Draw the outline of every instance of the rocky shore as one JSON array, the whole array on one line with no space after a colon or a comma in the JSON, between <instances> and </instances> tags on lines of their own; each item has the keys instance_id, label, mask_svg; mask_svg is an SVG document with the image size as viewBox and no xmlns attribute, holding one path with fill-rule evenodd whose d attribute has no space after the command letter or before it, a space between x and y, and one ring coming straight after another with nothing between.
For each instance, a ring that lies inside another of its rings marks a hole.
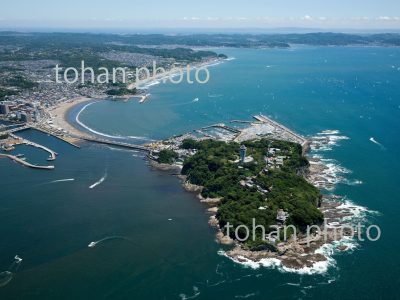
<instances>
[{"instance_id":1,"label":"rocky shore","mask_svg":"<svg viewBox=\"0 0 400 300\"><path fill-rule=\"evenodd\" d=\"M263 265L269 261L273 261L288 270L299 270L307 268L312 268L319 264L328 265L330 258L325 255L321 249L326 245L332 244L344 239L351 232L336 230L342 225L347 224L346 218L354 216L352 212L348 207L342 207L341 196L324 196L320 207L319 208L323 214L326 221L326 225L324 235L319 237L315 235L307 238L304 234L299 234L295 239L293 237L286 241L278 243L275 251L271 251L271 249L255 251L247 248L244 244L234 240L228 236L224 235L223 229L219 227L219 222L216 215L221 198L204 198L201 194L203 187L189 183L186 176L181 175L177 176L182 180L182 186L187 192L195 193L197 198L208 206L207 211L210 214L209 225L217 229L216 237L216 241L222 245L229 245L234 247L223 254L238 263ZM311 183L320 188L329 186L329 179L324 176L323 172L327 167L319 160L315 160L311 159L309 170L305 175L307 180ZM175 165L162 164L152 161L150 164L160 170L167 170L180 171L180 167ZM337 244L336 249L342 251L348 250L348 246L341 244Z\"/></svg>"},{"instance_id":2,"label":"rocky shore","mask_svg":"<svg viewBox=\"0 0 400 300\"><path fill-rule=\"evenodd\" d=\"M354 208L344 205L343 197L335 195L324 195L320 203L319 209L322 213L326 222L320 226L323 235L317 236L316 232L308 236L304 233L296 232L297 236L293 236L285 241L279 241L275 244L261 246L256 249L250 248L245 244L235 240L224 234L224 229L220 228L219 221L217 217L218 207L221 198L204 198L201 194L204 187L192 184L187 180L186 176L176 174L182 181L182 185L185 190L195 194L199 201L207 205L206 212L210 215L208 223L212 227L216 229L216 240L219 244L231 247L222 254L236 262L252 266L263 266L277 265L287 271L295 272L305 270L316 270L324 272L333 260L330 256L333 250L344 251L352 248L347 241L352 231L340 229L343 225L349 225L354 215ZM336 183L340 182L341 177L337 173L338 166L319 156L308 154L321 143L325 143L326 137L321 141L319 136L317 140L306 140L303 146L303 153L309 161L309 167L302 172L302 176L311 184L321 190L332 190ZM150 165L160 170L176 172L180 174L181 165L160 164L154 161L150 161ZM330 251L326 251L329 247Z\"/></svg>"}]
</instances>

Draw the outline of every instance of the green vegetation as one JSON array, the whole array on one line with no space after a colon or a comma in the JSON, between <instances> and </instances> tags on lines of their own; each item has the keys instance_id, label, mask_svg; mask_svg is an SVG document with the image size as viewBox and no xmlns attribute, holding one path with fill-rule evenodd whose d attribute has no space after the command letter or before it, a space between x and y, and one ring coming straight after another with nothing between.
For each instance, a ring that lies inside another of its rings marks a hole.
<instances>
[{"instance_id":1,"label":"green vegetation","mask_svg":"<svg viewBox=\"0 0 400 300\"><path fill-rule=\"evenodd\" d=\"M1 88L0 89L0 101L4 101L6 96L14 95L18 93L16 91L12 91Z\"/></svg>"},{"instance_id":2,"label":"green vegetation","mask_svg":"<svg viewBox=\"0 0 400 300\"><path fill-rule=\"evenodd\" d=\"M232 142L228 143L211 140L206 140L199 142L189 139L183 141L181 147L187 149L197 149L197 153L184 161L182 172L191 183L204 186L202 197L222 197L217 215L221 228L229 222L235 228L240 225L246 225L252 229L252 218L256 220L256 225L262 225L267 229L272 225L276 224L277 209L283 209L289 213L286 223L294 225L302 231L306 225L322 223L323 218L322 214L317 208L320 202L321 196L319 190L307 182L301 175L307 171L308 160L302 154L302 149L300 145L290 142L262 139L258 141L245 142L247 149L247 155L254 158L253 162L240 164L236 162L239 157L240 144ZM268 148L280 148L280 152L274 155L287 156L282 167L278 168L271 168L267 171L264 170L266 163L265 158L268 154ZM249 244L248 247L269 247L260 238L259 242ZM249 185L242 184L247 181L252 183ZM238 231L240 236L246 233ZM259 207L267 207L260 211Z\"/></svg>"},{"instance_id":3,"label":"green vegetation","mask_svg":"<svg viewBox=\"0 0 400 300\"><path fill-rule=\"evenodd\" d=\"M197 51L184 47L169 48L151 47L147 48L136 45L154 45L165 39L170 40L169 45L173 39L163 35L132 35L128 35L102 34L78 33L33 33L28 35L15 32L0 32L0 45L11 45L19 50L11 49L4 50L0 52L0 61L42 60L47 59L60 61L60 67L71 67L80 68L83 59L86 66L92 67L95 71L100 67L104 67L110 69L122 66L124 64L101 57L101 53L107 53L111 51L116 51L151 55L166 58L172 58L179 62L195 62L210 57L217 57L217 53L210 51ZM143 36L147 41L143 43Z\"/></svg>"},{"instance_id":4,"label":"green vegetation","mask_svg":"<svg viewBox=\"0 0 400 300\"><path fill-rule=\"evenodd\" d=\"M22 75L20 71L12 68L2 67L0 70L0 101L5 100L6 96L16 95L23 90L31 89L37 86L37 83L27 79Z\"/></svg>"},{"instance_id":5,"label":"green vegetation","mask_svg":"<svg viewBox=\"0 0 400 300\"><path fill-rule=\"evenodd\" d=\"M19 74L13 74L13 76L11 76L4 78L1 80L1 84L5 86L15 87L21 89L30 89L37 86L37 82L33 82L27 79L23 76Z\"/></svg>"},{"instance_id":6,"label":"green vegetation","mask_svg":"<svg viewBox=\"0 0 400 300\"><path fill-rule=\"evenodd\" d=\"M171 164L178 158L178 155L175 151L171 150L161 150L158 155L158 159L156 160L160 163Z\"/></svg>"},{"instance_id":7,"label":"green vegetation","mask_svg":"<svg viewBox=\"0 0 400 300\"><path fill-rule=\"evenodd\" d=\"M107 93L108 95L117 96L132 95L136 93L136 89L130 90L126 88L119 88L117 89L111 89L107 90Z\"/></svg>"},{"instance_id":8,"label":"green vegetation","mask_svg":"<svg viewBox=\"0 0 400 300\"><path fill-rule=\"evenodd\" d=\"M165 57L171 57L179 60L184 59L194 60L199 55L203 57L213 53L208 51L194 51L188 48L166 49L165 45L193 46L234 47L271 47L288 48L292 44L323 45L371 45L394 46L400 45L400 37L399 33L367 34L352 34L325 32L318 33L296 34L183 34L172 35L154 34L126 34L122 35L112 34L77 33L34 33L0 32L0 45L11 45L26 48L30 48L35 52L39 50L43 52L42 58L47 58L51 55L50 51L54 51L78 49L87 49L92 51L101 52L112 50L117 50L154 55ZM24 49L17 51L6 49L1 53L0 58L4 55L13 56L17 60ZM160 47L140 47L136 45L156 45ZM20 59L28 59L28 56Z\"/></svg>"}]
</instances>

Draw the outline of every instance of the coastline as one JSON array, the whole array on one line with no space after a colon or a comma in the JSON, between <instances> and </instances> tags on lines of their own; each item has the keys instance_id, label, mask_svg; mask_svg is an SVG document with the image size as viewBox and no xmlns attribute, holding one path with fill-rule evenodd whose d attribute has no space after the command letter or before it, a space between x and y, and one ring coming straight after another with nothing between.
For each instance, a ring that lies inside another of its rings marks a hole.
<instances>
[{"instance_id":1,"label":"coastline","mask_svg":"<svg viewBox=\"0 0 400 300\"><path fill-rule=\"evenodd\" d=\"M276 253L268 250L255 251L246 249L243 244L224 234L223 228L220 227L219 222L216 216L221 198L204 198L201 194L204 187L190 183L184 175L177 176L181 181L182 188L187 192L193 193L197 199L207 207L206 213L210 215L208 224L216 230L215 240L218 244L232 247L228 251L220 250L218 254L226 257L236 263L255 269L262 267L276 267L283 271L288 272L306 274L312 274L316 273L321 274L327 271L328 267L334 265L334 260L329 256L336 250L341 251L354 250L346 238L346 230L341 236L336 236L334 227L327 229L327 240L322 240L310 241L309 246L306 246L308 240L300 235L295 239L291 238L287 241L278 244ZM351 217L352 213L348 209L348 207L341 207L342 203L324 197L320 210L328 220L335 220L339 218ZM177 165L162 164L150 159L150 166L160 171L176 171L182 169Z\"/></svg>"},{"instance_id":2,"label":"coastline","mask_svg":"<svg viewBox=\"0 0 400 300\"><path fill-rule=\"evenodd\" d=\"M85 97L81 97L70 100L66 101L52 108L49 112L51 116L51 120L55 127L64 129L69 135L80 137L78 136L93 137L84 131L79 129L71 123L68 119L68 115L71 110L78 105L92 102L97 101L102 101L91 98Z\"/></svg>"},{"instance_id":3,"label":"coastline","mask_svg":"<svg viewBox=\"0 0 400 300\"><path fill-rule=\"evenodd\" d=\"M90 134L74 125L73 123L68 120L68 115L71 110L78 105L99 101L103 101L108 95L104 95L103 97L95 98L84 97L84 96L67 100L58 104L55 106L50 108L49 111L54 127L63 129L72 137L84 137L91 138L96 137L96 134ZM160 83L164 79L172 77L177 73L174 69L156 75L156 76L147 78L141 81L140 84L148 87L152 85ZM127 101L131 99L135 99L142 104L149 101L150 93L143 94L138 94L119 96L115 98L120 100ZM191 65L191 70L193 70L202 67L213 66L226 60L217 58L196 64ZM135 83L128 84L128 89L131 89L135 88ZM186 69L182 72L185 73Z\"/></svg>"},{"instance_id":4,"label":"coastline","mask_svg":"<svg viewBox=\"0 0 400 300\"><path fill-rule=\"evenodd\" d=\"M220 227L217 215L220 198L205 198L201 195L203 187L189 182L185 176L179 175L183 189L188 192L193 193L200 202L206 204L206 213L210 215L208 223L212 227L216 229L216 242L225 246L230 246L229 249L220 250L218 254L244 266L256 269L262 267L275 268L281 271L302 274L324 274L330 267L334 267L336 262L332 256L341 252L351 252L358 247L357 241L351 238L351 231L345 227L358 221L364 223L367 219L369 213L376 213L370 211L365 207L359 206L342 196L333 194L332 191L337 183L346 183L346 179L339 174L346 173L346 169L335 164L331 160L321 158L317 151L325 151L336 145L338 141L349 139L344 136L339 136L339 130L326 130L306 139L306 146L303 153L310 162L307 172L302 173L302 177L319 190L322 194L322 198L318 208L323 215L325 222L319 225L322 235L314 235L308 236L303 233L297 234L296 239L292 237L285 241L278 241L275 251L268 250L251 250L244 244L234 240L224 234L224 228ZM176 164L171 164L169 168L165 168L164 164L155 163L150 164L155 168L163 171L181 167ZM163 141L167 144L177 142L184 137ZM189 134L185 134L185 138L190 138ZM344 230L340 230L342 225Z\"/></svg>"},{"instance_id":5,"label":"coastline","mask_svg":"<svg viewBox=\"0 0 400 300\"><path fill-rule=\"evenodd\" d=\"M164 72L145 78L140 81L137 87L135 82L130 83L127 88L131 90L135 88L139 89L143 89L143 86L148 87L152 85L157 84L161 81L167 80L176 76L181 73L177 71L182 69L182 74L185 74L187 72L186 68L179 67L177 68L173 68ZM230 59L212 58L214 59L207 60L203 62L190 64L186 64L190 67L190 71L196 70L196 69L204 67L213 66ZM143 101L139 101L142 103Z\"/></svg>"},{"instance_id":6,"label":"coastline","mask_svg":"<svg viewBox=\"0 0 400 300\"><path fill-rule=\"evenodd\" d=\"M325 248L330 247L335 247L329 251L332 252L335 250L344 251L354 249L350 246L335 243L331 237L326 241L311 242L312 246L306 249L300 240L293 240L277 246L278 252L264 251L253 251L243 248L241 244L224 235L222 230L219 226L216 216L220 199L204 199L201 195L202 187L193 185L187 182L185 177L179 176L182 180L183 188L187 191L195 193L200 201L208 206L207 212L211 214L209 221L210 226L217 228L216 238L219 243L225 245L234 245L234 248L221 254L238 263L255 268L262 266L272 266L281 268L286 271L293 272L301 272L307 269L306 273L322 273L326 271L329 266L333 264L334 260L330 257L331 253L326 253ZM70 110L78 105L103 100L98 100L91 98L82 97L64 102L50 111L55 126L63 128L71 134L77 136L93 137L95 134L92 135L79 129L70 122L67 117ZM326 186L314 184L324 177L324 170L329 169L323 161L317 161L311 156L307 156L310 161L310 174L306 177L319 189L326 189ZM340 208L341 204L336 201L333 205L328 202L321 207L321 212L323 209L324 217L327 213L330 219L335 220L342 217L351 217L351 213L346 209ZM156 169L164 171L179 171L181 167L174 165L160 164L154 161L150 160L150 165ZM319 140L307 141L307 150L311 150ZM131 96L128 98L134 98L145 99L148 95L140 95ZM282 130L288 130L286 127L274 121L272 125L277 124ZM157 82L156 78L148 78L147 83ZM158 79L170 76L167 72L160 75ZM341 236L341 240L344 240L345 236ZM215 59L212 63L216 63ZM296 135L292 130L292 134Z\"/></svg>"}]
</instances>

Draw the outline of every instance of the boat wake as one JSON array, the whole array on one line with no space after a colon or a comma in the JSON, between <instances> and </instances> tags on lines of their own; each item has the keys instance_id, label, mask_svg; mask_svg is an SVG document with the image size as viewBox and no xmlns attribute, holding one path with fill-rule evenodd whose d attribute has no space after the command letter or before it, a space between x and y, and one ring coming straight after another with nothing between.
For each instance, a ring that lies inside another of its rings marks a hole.
<instances>
[{"instance_id":1,"label":"boat wake","mask_svg":"<svg viewBox=\"0 0 400 300\"><path fill-rule=\"evenodd\" d=\"M221 94L208 94L208 97L211 98L219 98L224 96Z\"/></svg>"},{"instance_id":2,"label":"boat wake","mask_svg":"<svg viewBox=\"0 0 400 300\"><path fill-rule=\"evenodd\" d=\"M183 300L185 300L197 298L200 294L199 288L195 286L193 286L193 295L190 296L186 296L188 295L182 293L178 296Z\"/></svg>"},{"instance_id":3,"label":"boat wake","mask_svg":"<svg viewBox=\"0 0 400 300\"><path fill-rule=\"evenodd\" d=\"M95 247L99 244L108 240L119 239L130 241L130 239L126 237L120 236L109 236L107 237L106 237L97 241L90 242L88 245L89 248L93 248Z\"/></svg>"},{"instance_id":4,"label":"boat wake","mask_svg":"<svg viewBox=\"0 0 400 300\"><path fill-rule=\"evenodd\" d=\"M385 145L383 145L377 141L372 137L371 136L369 140L373 143L379 146L382 150L386 150L387 149L383 146Z\"/></svg>"},{"instance_id":5,"label":"boat wake","mask_svg":"<svg viewBox=\"0 0 400 300\"><path fill-rule=\"evenodd\" d=\"M4 271L5 272L0 272L0 287L2 287L6 285L13 279L14 275L18 270L22 262L22 260L17 254L14 258L14 262L9 266L8 270Z\"/></svg>"},{"instance_id":6,"label":"boat wake","mask_svg":"<svg viewBox=\"0 0 400 300\"><path fill-rule=\"evenodd\" d=\"M244 295L235 295L235 298L240 299L245 299L259 295L258 291L257 293L251 293Z\"/></svg>"},{"instance_id":7,"label":"boat wake","mask_svg":"<svg viewBox=\"0 0 400 300\"><path fill-rule=\"evenodd\" d=\"M63 179L55 180L48 183L52 183L67 182L73 181L76 179L72 178L65 178L67 179Z\"/></svg>"},{"instance_id":8,"label":"boat wake","mask_svg":"<svg viewBox=\"0 0 400 300\"><path fill-rule=\"evenodd\" d=\"M101 178L96 182L88 187L91 189L92 189L104 182L107 177L107 171L105 171L105 172L102 178Z\"/></svg>"}]
</instances>

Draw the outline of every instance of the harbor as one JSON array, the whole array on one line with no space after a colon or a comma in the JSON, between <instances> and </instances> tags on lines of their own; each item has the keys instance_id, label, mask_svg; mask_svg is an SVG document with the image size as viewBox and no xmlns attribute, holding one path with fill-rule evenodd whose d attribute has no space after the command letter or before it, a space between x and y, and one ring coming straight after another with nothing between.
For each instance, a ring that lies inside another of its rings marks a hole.
<instances>
[{"instance_id":1,"label":"harbor","mask_svg":"<svg viewBox=\"0 0 400 300\"><path fill-rule=\"evenodd\" d=\"M160 141L142 145L102 138L98 136L92 135L79 131L69 132L62 128L57 129L44 122L33 124L26 124L18 126L12 125L3 128L2 135L8 135L10 139L2 140L2 146L3 150L9 150L14 149L14 145L23 144L35 147L43 150L49 153L48 161L56 161L57 153L45 146L19 137L15 135L19 132L31 129L44 133L70 145L77 148L82 147L77 143L84 142L89 142L150 153L159 151L166 148L177 150L175 144L180 143L183 137L197 140L212 139L228 142L232 141L240 143L249 140L267 137L272 139L283 140L299 143L305 151L308 144L307 139L291 130L285 126L261 114L252 116L256 121L254 122L246 120L231 120L230 123L235 125L229 126L223 123L218 123L196 129L189 133L176 137L171 138L166 141ZM36 166L16 157L9 157L13 160L26 166L38 169L53 169L55 166Z\"/></svg>"}]
</instances>

